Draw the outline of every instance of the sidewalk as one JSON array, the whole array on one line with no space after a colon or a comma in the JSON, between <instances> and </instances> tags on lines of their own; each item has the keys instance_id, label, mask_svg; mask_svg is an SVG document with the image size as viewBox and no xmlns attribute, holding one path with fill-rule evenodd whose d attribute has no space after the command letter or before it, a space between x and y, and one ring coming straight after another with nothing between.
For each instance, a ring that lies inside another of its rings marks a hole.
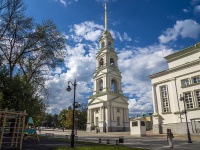
<instances>
[{"instance_id":1,"label":"sidewalk","mask_svg":"<svg viewBox=\"0 0 200 150\"><path fill-rule=\"evenodd\" d=\"M125 137L124 138L124 146L134 147L141 148L145 148L155 150L169 150L169 146L167 142L166 135L162 134L156 135L148 131L146 136L142 137L131 136L129 132L118 132L100 133L81 131L77 131L78 136L78 140L83 141L89 142L98 143L98 138L101 137L108 137L112 138L114 137L118 138L121 136ZM193 143L188 143L187 140L187 135L181 136L177 136L176 134L173 140L174 140L174 149L177 150L199 150L200 148L200 136L191 136ZM71 135L71 130L65 130L65 132L63 132L59 130L51 131L53 130L46 130L42 131L42 134L49 133L54 133L55 137L63 137L66 135Z\"/></svg>"},{"instance_id":2,"label":"sidewalk","mask_svg":"<svg viewBox=\"0 0 200 150\"><path fill-rule=\"evenodd\" d=\"M92 133L84 131L77 131L78 137L78 141L82 141L89 142L98 143L98 139L99 137L118 138L121 136L125 137L124 138L124 143L120 145L122 145L130 147L140 148L144 148L154 150L168 150L170 149L166 139L166 135L154 135L147 131L147 135L143 137L139 137L133 136L128 132L119 132L99 133L92 132L94 133ZM68 140L56 140L56 138L65 138L65 135L71 135L71 130L65 130L64 132L61 130L57 130L53 131L52 129L45 129L47 130L42 130L41 134L40 143L38 143L37 139L29 139L25 142L23 144L23 150L48 150L52 147L57 146L70 146L70 141ZM175 134L174 143L174 150L199 150L200 148L200 136L191 136L193 143L187 143L187 136L176 136ZM53 137L43 138L42 137L43 135L44 137L46 133L50 133L55 135ZM15 150L15 149L8 146L4 146L3 145L2 150ZM77 145L77 143L75 143L75 148ZM117 150L117 146L116 145L116 150ZM110 143L113 144L115 143Z\"/></svg>"}]
</instances>

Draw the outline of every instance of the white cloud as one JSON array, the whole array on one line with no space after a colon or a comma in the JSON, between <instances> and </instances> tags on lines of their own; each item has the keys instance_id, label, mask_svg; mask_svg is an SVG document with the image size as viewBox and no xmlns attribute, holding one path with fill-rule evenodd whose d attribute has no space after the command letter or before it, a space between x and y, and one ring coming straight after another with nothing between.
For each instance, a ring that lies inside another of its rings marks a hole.
<instances>
[{"instance_id":1,"label":"white cloud","mask_svg":"<svg viewBox=\"0 0 200 150\"><path fill-rule=\"evenodd\" d=\"M126 41L132 41L132 40L125 31L123 36Z\"/></svg>"},{"instance_id":2,"label":"white cloud","mask_svg":"<svg viewBox=\"0 0 200 150\"><path fill-rule=\"evenodd\" d=\"M153 110L152 100L151 85L150 80L148 76L154 73L167 69L167 64L164 58L163 57L172 53L173 50L166 47L167 46L159 45L151 45L153 46L143 47L135 47L129 50L123 50L123 51L119 53L119 66L121 73L122 71L122 76L123 92L128 95L129 99L130 97L129 103L130 115L135 115L141 113L148 112L152 112Z\"/></svg>"},{"instance_id":3,"label":"white cloud","mask_svg":"<svg viewBox=\"0 0 200 150\"><path fill-rule=\"evenodd\" d=\"M60 3L66 7L67 3L66 0L55 0Z\"/></svg>"},{"instance_id":4,"label":"white cloud","mask_svg":"<svg viewBox=\"0 0 200 150\"><path fill-rule=\"evenodd\" d=\"M176 21L176 23L173 28L168 28L163 34L159 36L159 41L162 43L167 43L171 41L176 41L178 37L186 38L190 38L194 39L198 38L198 37L200 33L200 25L195 21L191 19L187 19L187 20Z\"/></svg>"},{"instance_id":5,"label":"white cloud","mask_svg":"<svg viewBox=\"0 0 200 150\"><path fill-rule=\"evenodd\" d=\"M64 6L65 8L68 4L69 5L73 2L78 2L78 0L53 0L57 2L58 2Z\"/></svg>"},{"instance_id":6,"label":"white cloud","mask_svg":"<svg viewBox=\"0 0 200 150\"><path fill-rule=\"evenodd\" d=\"M80 24L76 24L72 27L70 31L76 33L71 37L73 38L77 41L78 38L79 40L78 39L79 43L81 41L84 39L89 41L93 41L93 42L98 40L99 39L104 28L102 25L98 25L93 22L89 21L86 21Z\"/></svg>"},{"instance_id":7,"label":"white cloud","mask_svg":"<svg viewBox=\"0 0 200 150\"><path fill-rule=\"evenodd\" d=\"M195 6L194 11L195 14L199 14L200 12L200 5L196 5L198 6Z\"/></svg>"},{"instance_id":8,"label":"white cloud","mask_svg":"<svg viewBox=\"0 0 200 150\"><path fill-rule=\"evenodd\" d=\"M191 3L191 5L195 5L200 2L200 0L192 0Z\"/></svg>"},{"instance_id":9,"label":"white cloud","mask_svg":"<svg viewBox=\"0 0 200 150\"><path fill-rule=\"evenodd\" d=\"M84 22L80 24L77 24L71 28L70 32L73 36L69 35L68 42L66 50L66 54L65 65L63 68L56 68L52 74L50 74L48 80L46 84L49 89L51 94L49 102L50 107L48 109L49 112L56 113L60 111L61 109L66 108L72 105L73 95L73 91L69 93L66 90L69 81L77 80L77 88L76 97L77 101L82 102L87 102L87 97L92 95L93 87L93 75L96 65L96 54L98 50L98 36L94 34L99 30L103 32L103 26L101 26L92 22ZM129 98L129 102L130 116L142 113L153 112L151 86L150 80L148 77L149 75L163 70L167 68L167 64L163 57L168 54L172 53L172 49L170 49L163 45L151 45L146 47L136 47L128 46L120 51L118 55L119 59L118 61L118 65L122 74L122 88L124 92ZM130 40L128 34L124 33L122 34L118 32L110 31L113 36L115 40L120 41ZM80 38L81 39L79 43L69 42L72 41L76 38ZM87 35L90 36L94 35L95 41L87 37ZM86 43L83 39L88 41Z\"/></svg>"},{"instance_id":10,"label":"white cloud","mask_svg":"<svg viewBox=\"0 0 200 150\"><path fill-rule=\"evenodd\" d=\"M183 8L183 12L188 13L190 12L190 10L185 8L184 10Z\"/></svg>"}]
</instances>

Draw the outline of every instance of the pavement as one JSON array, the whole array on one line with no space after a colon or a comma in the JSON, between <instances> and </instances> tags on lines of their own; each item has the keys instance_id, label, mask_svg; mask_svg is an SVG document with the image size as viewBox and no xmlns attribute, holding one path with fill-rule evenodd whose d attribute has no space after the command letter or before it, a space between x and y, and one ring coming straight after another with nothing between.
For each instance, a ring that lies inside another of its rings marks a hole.
<instances>
[{"instance_id":1,"label":"pavement","mask_svg":"<svg viewBox=\"0 0 200 150\"><path fill-rule=\"evenodd\" d=\"M118 145L139 148L143 148L153 150L169 150L170 148L167 141L166 136L167 135L158 135L152 134L149 130L146 135L147 136L139 137L131 135L130 134L129 132L115 132L101 133L81 131L77 130L78 141L83 141L95 143L98 143L98 138L100 138L119 139L119 137L123 137L124 139L124 143ZM59 146L70 146L70 141L68 140L56 140L56 138L59 138L66 139L66 135L71 135L71 130L65 130L63 133L63 130L55 129L54 131L51 129L43 129L40 134L40 142L37 141L37 139L29 139L25 142L23 144L23 150L48 150L52 147ZM187 136L185 135L180 136L176 135L174 135L173 144L174 142L174 150L200 150L200 135L191 135L192 143L188 143L187 140ZM13 150L15 149L8 146L2 146L2 150ZM109 145L115 145L115 141L111 141ZM78 146L78 145L75 140L75 147ZM106 144L106 141L103 141L102 144ZM41 136L44 136L48 138L44 138ZM117 144L116 146L116 150L117 150ZM54 136L51 135L53 134Z\"/></svg>"}]
</instances>

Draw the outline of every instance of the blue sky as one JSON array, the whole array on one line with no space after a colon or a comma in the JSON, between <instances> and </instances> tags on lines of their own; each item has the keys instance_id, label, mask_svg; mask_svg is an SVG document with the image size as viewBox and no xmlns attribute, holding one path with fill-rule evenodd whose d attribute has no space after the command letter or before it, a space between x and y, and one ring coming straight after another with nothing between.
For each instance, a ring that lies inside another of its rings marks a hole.
<instances>
[{"instance_id":1,"label":"blue sky","mask_svg":"<svg viewBox=\"0 0 200 150\"><path fill-rule=\"evenodd\" d=\"M61 109L66 108L72 104L73 96L73 92L69 93L66 92L67 82L76 79L78 83L77 88L76 99L81 103L86 103L89 96L91 96L93 89L93 75L95 68L95 56L99 47L98 41L104 28L104 9L103 5L106 1L108 12L108 27L115 41L115 49L119 58L118 65L122 75L122 88L124 93L129 99L129 105L130 117L139 114L153 112L153 106L151 88L151 80L147 77L151 74L167 69L167 63L163 57L170 54L200 42L200 0L41 0L24 0L27 5L26 15L32 17L39 23L45 19L52 19L62 33L66 38L66 56L64 65L52 70L48 70L46 85L51 92L48 102L48 112L53 113L59 113Z\"/></svg>"}]
</instances>

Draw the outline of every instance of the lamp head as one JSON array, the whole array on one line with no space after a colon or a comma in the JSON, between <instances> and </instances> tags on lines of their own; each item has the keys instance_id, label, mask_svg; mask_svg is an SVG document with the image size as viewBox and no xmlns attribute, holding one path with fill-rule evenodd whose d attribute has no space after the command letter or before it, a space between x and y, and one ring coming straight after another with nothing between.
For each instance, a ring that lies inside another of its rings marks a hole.
<instances>
[{"instance_id":1,"label":"lamp head","mask_svg":"<svg viewBox=\"0 0 200 150\"><path fill-rule=\"evenodd\" d=\"M70 88L69 84L66 90L69 92L71 91L71 86Z\"/></svg>"}]
</instances>

